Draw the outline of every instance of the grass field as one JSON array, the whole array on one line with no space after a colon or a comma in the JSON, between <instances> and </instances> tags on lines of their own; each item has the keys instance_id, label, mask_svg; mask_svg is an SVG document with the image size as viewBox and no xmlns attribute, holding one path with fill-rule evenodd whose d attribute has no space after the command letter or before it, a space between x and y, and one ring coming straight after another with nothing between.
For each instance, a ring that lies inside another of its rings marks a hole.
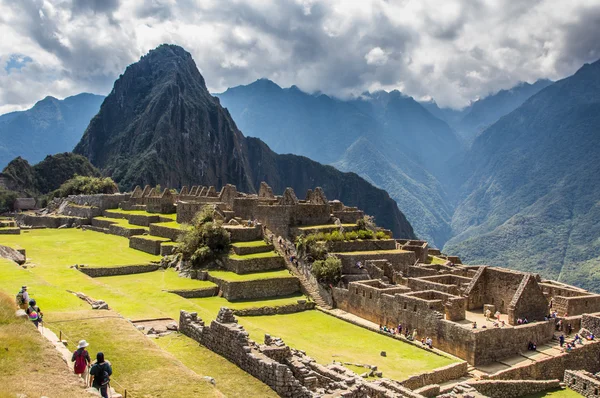
<instances>
[{"instance_id":1,"label":"grass field","mask_svg":"<svg viewBox=\"0 0 600 398\"><path fill-rule=\"evenodd\" d=\"M583 396L578 393L568 388L563 389L559 389L545 392L537 394L528 395L523 398L580 398Z\"/></svg>"},{"instance_id":2,"label":"grass field","mask_svg":"<svg viewBox=\"0 0 600 398\"><path fill-rule=\"evenodd\" d=\"M210 282L180 278L175 271L170 270L131 275L91 278L68 266L83 263L91 266L136 264L159 258L129 248L127 239L95 232L72 229L58 230L33 230L21 235L0 236L0 243L27 248L28 259L37 266L24 269L6 260L0 260L0 290L14 296L22 284L27 284L32 297L36 298L46 316L47 326L56 331L62 330L73 340L85 338L93 342L94 350L102 346L111 362L119 363L117 381L140 393L157 382L170 386L168 377L161 378L159 373L167 375L181 371L181 385L197 385L194 374L185 374L178 359L200 375L209 375L217 379L217 389L228 395L265 396L266 386L220 357L215 355L184 336L157 341L160 347L174 355L165 357L168 365L149 364L147 372L136 365L127 363L134 360L130 351L104 342L113 339L126 347L130 331L142 339L135 345L149 342L147 361L157 360L156 344L145 337L123 319L112 318L81 321L74 320L109 313L90 311L89 305L65 290L80 291L96 299L104 299L115 312L128 319L141 319L169 317L177 320L181 309L197 312L208 323L214 319L220 307L241 308L282 305L296 302L302 295L231 303L220 297L186 299L166 291L170 289L189 289L213 286ZM452 363L451 359L439 356L363 329L316 311L308 311L302 313L276 316L244 317L239 320L251 333L251 338L262 342L264 333L280 337L293 347L302 349L323 364L338 360L378 365L386 377L399 378ZM210 271L211 273L236 280L290 276L287 270L240 275L225 271ZM170 396L189 397L194 395L173 387L178 393ZM387 358L378 356L381 350L387 351Z\"/></svg>"},{"instance_id":3,"label":"grass field","mask_svg":"<svg viewBox=\"0 0 600 398\"><path fill-rule=\"evenodd\" d=\"M229 258L235 260L244 260L253 259L266 258L279 257L279 254L273 251L267 251L269 252L264 252L249 254L243 255L231 254L230 253Z\"/></svg>"},{"instance_id":4,"label":"grass field","mask_svg":"<svg viewBox=\"0 0 600 398\"><path fill-rule=\"evenodd\" d=\"M321 363L330 364L333 360L375 365L383 372L383 377L401 380L409 376L453 363L454 359L436 355L424 350L386 336L380 335L317 311L307 311L293 314L252 317L243 317L240 322L250 334L251 338L260 342L265 332L281 338L289 345L294 348L301 349ZM386 351L387 357L380 356L380 351Z\"/></svg>"}]
</instances>

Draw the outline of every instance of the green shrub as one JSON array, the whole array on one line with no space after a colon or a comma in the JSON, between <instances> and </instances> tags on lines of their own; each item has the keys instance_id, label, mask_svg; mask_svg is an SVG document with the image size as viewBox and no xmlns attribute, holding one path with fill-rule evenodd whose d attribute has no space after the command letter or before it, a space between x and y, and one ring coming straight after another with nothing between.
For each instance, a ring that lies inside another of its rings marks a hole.
<instances>
[{"instance_id":1,"label":"green shrub","mask_svg":"<svg viewBox=\"0 0 600 398\"><path fill-rule=\"evenodd\" d=\"M307 248L308 250L307 254L311 256L314 260L322 260L326 259L328 252L327 248L324 242L320 241L319 242L315 241L310 243Z\"/></svg>"},{"instance_id":2,"label":"green shrub","mask_svg":"<svg viewBox=\"0 0 600 398\"><path fill-rule=\"evenodd\" d=\"M343 234L340 232L336 230L330 234L330 240L333 241L342 241L345 239Z\"/></svg>"},{"instance_id":3,"label":"green shrub","mask_svg":"<svg viewBox=\"0 0 600 398\"><path fill-rule=\"evenodd\" d=\"M352 241L358 239L358 233L354 231L350 231L352 232L346 232L344 235L346 239Z\"/></svg>"},{"instance_id":4,"label":"green shrub","mask_svg":"<svg viewBox=\"0 0 600 398\"><path fill-rule=\"evenodd\" d=\"M193 268L199 268L204 266L227 255L231 248L230 234L223 227L222 222L214 220L212 207L207 205L193 217L192 227L181 234L178 239L178 244L176 252L181 254L183 259L189 261Z\"/></svg>"},{"instance_id":5,"label":"green shrub","mask_svg":"<svg viewBox=\"0 0 600 398\"><path fill-rule=\"evenodd\" d=\"M8 212L13 210L14 206L14 203L18 195L16 192L8 190L2 189L0 189L0 213Z\"/></svg>"},{"instance_id":6,"label":"green shrub","mask_svg":"<svg viewBox=\"0 0 600 398\"><path fill-rule=\"evenodd\" d=\"M342 269L342 264L340 259L335 256L331 255L326 258L326 259L313 262L311 271L318 281L325 284L336 284L341 277Z\"/></svg>"},{"instance_id":7,"label":"green shrub","mask_svg":"<svg viewBox=\"0 0 600 398\"><path fill-rule=\"evenodd\" d=\"M107 177L106 178L82 176L75 176L65 182L57 189L50 194L50 198L62 197L66 197L70 195L78 195L83 194L87 195L96 194L111 194L119 192L116 183L111 178Z\"/></svg>"},{"instance_id":8,"label":"green shrub","mask_svg":"<svg viewBox=\"0 0 600 398\"><path fill-rule=\"evenodd\" d=\"M377 231L375 235L376 238L379 239L388 239L391 237L388 234L383 231Z\"/></svg>"},{"instance_id":9,"label":"green shrub","mask_svg":"<svg viewBox=\"0 0 600 398\"><path fill-rule=\"evenodd\" d=\"M373 239L374 235L374 234L372 231L368 230L359 230L358 232L357 230L358 238L364 240L369 239Z\"/></svg>"}]
</instances>

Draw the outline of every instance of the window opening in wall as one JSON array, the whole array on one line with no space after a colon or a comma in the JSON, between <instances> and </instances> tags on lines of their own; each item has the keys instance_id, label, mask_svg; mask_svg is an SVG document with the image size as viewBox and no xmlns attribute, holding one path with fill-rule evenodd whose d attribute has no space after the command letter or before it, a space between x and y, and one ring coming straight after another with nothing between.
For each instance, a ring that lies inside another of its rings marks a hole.
<instances>
[{"instance_id":1,"label":"window opening in wall","mask_svg":"<svg viewBox=\"0 0 600 398\"><path fill-rule=\"evenodd\" d=\"M360 289L356 288L356 294L359 294L359 290Z\"/></svg>"},{"instance_id":2,"label":"window opening in wall","mask_svg":"<svg viewBox=\"0 0 600 398\"><path fill-rule=\"evenodd\" d=\"M574 377L571 381L571 384L575 384L576 383L576 379Z\"/></svg>"},{"instance_id":3,"label":"window opening in wall","mask_svg":"<svg viewBox=\"0 0 600 398\"><path fill-rule=\"evenodd\" d=\"M413 311L416 312L417 310L417 305L414 305L414 307Z\"/></svg>"},{"instance_id":4,"label":"window opening in wall","mask_svg":"<svg viewBox=\"0 0 600 398\"><path fill-rule=\"evenodd\" d=\"M404 302L403 310L404 308L406 311L407 307L407 304L408 303Z\"/></svg>"},{"instance_id":5,"label":"window opening in wall","mask_svg":"<svg viewBox=\"0 0 600 398\"><path fill-rule=\"evenodd\" d=\"M362 296L365 297L365 292L363 289L362 294Z\"/></svg>"},{"instance_id":6,"label":"window opening in wall","mask_svg":"<svg viewBox=\"0 0 600 398\"><path fill-rule=\"evenodd\" d=\"M589 306L588 305L588 301L585 301L585 307Z\"/></svg>"},{"instance_id":7,"label":"window opening in wall","mask_svg":"<svg viewBox=\"0 0 600 398\"><path fill-rule=\"evenodd\" d=\"M586 390L587 389L587 385L585 382L583 385L583 390Z\"/></svg>"},{"instance_id":8,"label":"window opening in wall","mask_svg":"<svg viewBox=\"0 0 600 398\"><path fill-rule=\"evenodd\" d=\"M598 395L598 388L595 388L594 391L594 395Z\"/></svg>"},{"instance_id":9,"label":"window opening in wall","mask_svg":"<svg viewBox=\"0 0 600 398\"><path fill-rule=\"evenodd\" d=\"M369 292L369 299L372 299L372 292Z\"/></svg>"}]
</instances>

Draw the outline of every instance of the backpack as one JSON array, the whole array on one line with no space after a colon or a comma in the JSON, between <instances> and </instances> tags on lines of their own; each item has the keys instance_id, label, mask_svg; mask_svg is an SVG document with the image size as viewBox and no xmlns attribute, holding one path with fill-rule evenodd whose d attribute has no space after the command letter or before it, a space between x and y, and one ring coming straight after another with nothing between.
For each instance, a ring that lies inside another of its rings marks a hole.
<instances>
[{"instance_id":1,"label":"backpack","mask_svg":"<svg viewBox=\"0 0 600 398\"><path fill-rule=\"evenodd\" d=\"M16 301L17 305L21 305L25 304L24 295L22 290L18 292L16 296Z\"/></svg>"},{"instance_id":2,"label":"backpack","mask_svg":"<svg viewBox=\"0 0 600 398\"><path fill-rule=\"evenodd\" d=\"M96 378L99 385L102 386L109 384L110 380L110 376L107 371L107 367L106 369L107 364L105 361L102 365L98 364L94 364L97 368L98 371L98 375L94 377Z\"/></svg>"},{"instance_id":3,"label":"backpack","mask_svg":"<svg viewBox=\"0 0 600 398\"><path fill-rule=\"evenodd\" d=\"M76 353L75 358L76 356L74 367L74 373L77 374L82 374L84 373L87 366L87 362L85 352L85 350L78 350Z\"/></svg>"}]
</instances>

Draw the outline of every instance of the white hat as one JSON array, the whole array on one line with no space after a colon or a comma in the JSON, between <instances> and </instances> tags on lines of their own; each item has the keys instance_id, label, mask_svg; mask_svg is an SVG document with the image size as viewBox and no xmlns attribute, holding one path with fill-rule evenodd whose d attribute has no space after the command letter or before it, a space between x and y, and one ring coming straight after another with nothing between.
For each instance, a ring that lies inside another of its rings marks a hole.
<instances>
[{"instance_id":1,"label":"white hat","mask_svg":"<svg viewBox=\"0 0 600 398\"><path fill-rule=\"evenodd\" d=\"M85 341L87 340L81 340L81 342L80 340L77 348L84 348L90 345Z\"/></svg>"}]
</instances>

